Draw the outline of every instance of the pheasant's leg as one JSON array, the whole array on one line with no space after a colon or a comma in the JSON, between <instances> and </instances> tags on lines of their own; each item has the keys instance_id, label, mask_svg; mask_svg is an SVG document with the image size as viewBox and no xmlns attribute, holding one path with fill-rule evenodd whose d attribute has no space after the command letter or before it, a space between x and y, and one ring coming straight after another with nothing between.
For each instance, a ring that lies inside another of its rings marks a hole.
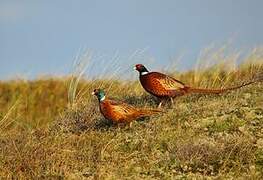
<instances>
[{"instance_id":1,"label":"pheasant's leg","mask_svg":"<svg viewBox=\"0 0 263 180\"><path fill-rule=\"evenodd\" d=\"M174 102L172 97L170 98L171 102L171 106L173 109L174 105Z\"/></svg>"},{"instance_id":2,"label":"pheasant's leg","mask_svg":"<svg viewBox=\"0 0 263 180\"><path fill-rule=\"evenodd\" d=\"M130 122L129 124L129 128L132 128L133 122Z\"/></svg>"},{"instance_id":3,"label":"pheasant's leg","mask_svg":"<svg viewBox=\"0 0 263 180\"><path fill-rule=\"evenodd\" d=\"M163 101L164 100L161 100L158 106L158 108L161 108Z\"/></svg>"}]
</instances>

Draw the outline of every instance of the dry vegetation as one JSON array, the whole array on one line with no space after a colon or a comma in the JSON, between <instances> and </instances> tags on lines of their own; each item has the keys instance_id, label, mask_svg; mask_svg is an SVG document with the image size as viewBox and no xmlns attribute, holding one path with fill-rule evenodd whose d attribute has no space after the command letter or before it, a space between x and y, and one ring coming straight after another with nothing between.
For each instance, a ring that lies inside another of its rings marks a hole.
<instances>
[{"instance_id":1,"label":"dry vegetation","mask_svg":"<svg viewBox=\"0 0 263 180\"><path fill-rule=\"evenodd\" d=\"M237 177L252 179L263 179L263 84L259 83L231 92L220 95L205 96L193 95L177 98L175 109L165 108L167 112L162 115L134 122L133 127L115 127L102 118L98 110L97 100L89 94L94 88L101 87L106 89L110 97L128 102L137 106L156 107L156 101L142 90L138 81L108 80L86 80L77 75L70 78L49 78L31 81L17 80L0 82L0 177L6 178L31 179L91 179L95 178L102 179L152 179L217 178L221 179ZM216 63L208 68L201 70L199 65L195 70L183 73L173 73L174 76L190 85L205 87L227 87L252 79L255 74L263 73L263 52L258 50L251 53L240 66L229 66L236 56L222 56L215 53L209 57L225 63ZM80 69L79 74L83 73Z\"/></svg>"}]
</instances>

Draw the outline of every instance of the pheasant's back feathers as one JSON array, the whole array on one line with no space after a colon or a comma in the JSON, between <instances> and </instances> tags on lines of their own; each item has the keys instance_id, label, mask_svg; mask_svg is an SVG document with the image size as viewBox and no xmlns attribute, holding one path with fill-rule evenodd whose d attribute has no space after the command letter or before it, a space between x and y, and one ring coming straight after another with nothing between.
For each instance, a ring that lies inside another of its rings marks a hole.
<instances>
[{"instance_id":1,"label":"pheasant's back feathers","mask_svg":"<svg viewBox=\"0 0 263 180\"><path fill-rule=\"evenodd\" d=\"M104 117L107 119L111 120L112 122L119 123L128 123L139 118L148 116L162 112L162 111L154 109L153 110L149 109L147 109L137 108L128 104L107 99L102 102L100 102L100 110Z\"/></svg>"},{"instance_id":2,"label":"pheasant's back feathers","mask_svg":"<svg viewBox=\"0 0 263 180\"><path fill-rule=\"evenodd\" d=\"M161 73L157 72L151 72L143 76L142 74L140 77L140 81L144 89L151 94L158 97L171 97L175 96L179 94L183 94L186 87L183 83L173 78Z\"/></svg>"}]
</instances>

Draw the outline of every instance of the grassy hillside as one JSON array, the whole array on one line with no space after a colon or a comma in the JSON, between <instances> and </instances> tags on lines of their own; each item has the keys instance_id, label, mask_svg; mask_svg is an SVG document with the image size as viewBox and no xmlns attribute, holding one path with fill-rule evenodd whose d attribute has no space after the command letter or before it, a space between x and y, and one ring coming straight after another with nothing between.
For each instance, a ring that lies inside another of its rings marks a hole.
<instances>
[{"instance_id":1,"label":"grassy hillside","mask_svg":"<svg viewBox=\"0 0 263 180\"><path fill-rule=\"evenodd\" d=\"M70 78L49 78L31 81L17 80L0 82L0 177L26 179L36 178L71 179L91 179L95 178L102 179L139 179L202 178L231 178L236 177L254 179L262 179L263 175L263 84L258 83L241 89L220 95L203 96L199 95L190 95L177 98L176 105L173 109L165 107L165 114L134 122L132 127L113 127L99 113L97 99L90 94L94 88L100 87L105 89L109 97L127 102L136 106L156 107L156 100L145 92L137 81L109 80L101 80L91 81L72 77ZM263 73L263 58L255 63L245 63L234 69L225 69L220 63L204 70L199 69L183 73L172 73L173 76L190 85L202 87L219 88L237 85L254 78L254 74Z\"/></svg>"}]
</instances>

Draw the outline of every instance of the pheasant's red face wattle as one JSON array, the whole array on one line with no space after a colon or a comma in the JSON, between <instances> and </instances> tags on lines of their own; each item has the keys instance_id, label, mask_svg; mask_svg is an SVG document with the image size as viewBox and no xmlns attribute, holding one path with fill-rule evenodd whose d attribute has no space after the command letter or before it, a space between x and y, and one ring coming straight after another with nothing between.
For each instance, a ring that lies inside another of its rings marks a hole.
<instances>
[{"instance_id":1,"label":"pheasant's red face wattle","mask_svg":"<svg viewBox=\"0 0 263 180\"><path fill-rule=\"evenodd\" d=\"M142 64L136 64L134 68L135 70L140 71L140 70L142 66Z\"/></svg>"},{"instance_id":2,"label":"pheasant's red face wattle","mask_svg":"<svg viewBox=\"0 0 263 180\"><path fill-rule=\"evenodd\" d=\"M143 64L136 64L134 68L136 70L139 72L148 72L148 71Z\"/></svg>"}]
</instances>

